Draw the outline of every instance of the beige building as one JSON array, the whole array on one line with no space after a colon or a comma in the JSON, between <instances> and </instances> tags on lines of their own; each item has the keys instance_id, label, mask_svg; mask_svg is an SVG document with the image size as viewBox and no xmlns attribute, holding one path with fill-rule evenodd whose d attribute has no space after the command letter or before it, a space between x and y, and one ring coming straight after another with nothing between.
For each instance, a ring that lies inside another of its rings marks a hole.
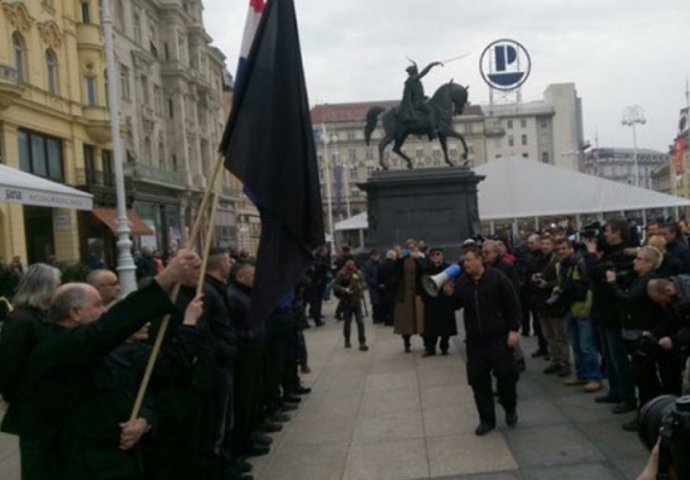
<instances>
[{"instance_id":1,"label":"beige building","mask_svg":"<svg viewBox=\"0 0 690 480\"><path fill-rule=\"evenodd\" d=\"M34 0L30 1L2 0L0 6L0 151L2 164L73 187L79 183L79 172L84 169L86 151L90 152L94 165L101 165L110 137L109 116L107 108L104 77L105 67L102 32L97 20L97 2L93 0ZM84 245L80 242L79 227L81 216L90 214L67 209L23 206L0 203L0 255L6 260L17 254L26 262L44 261L53 255L60 261L74 261L79 259Z\"/></svg>"}]
</instances>

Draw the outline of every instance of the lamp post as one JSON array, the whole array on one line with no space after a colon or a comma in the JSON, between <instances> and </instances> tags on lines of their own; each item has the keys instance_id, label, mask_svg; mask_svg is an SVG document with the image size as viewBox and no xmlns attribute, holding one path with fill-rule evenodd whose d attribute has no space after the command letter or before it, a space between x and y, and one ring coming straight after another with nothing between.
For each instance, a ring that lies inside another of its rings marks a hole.
<instances>
[{"instance_id":1,"label":"lamp post","mask_svg":"<svg viewBox=\"0 0 690 480\"><path fill-rule=\"evenodd\" d=\"M640 183L637 145L636 134L636 124L644 125L646 121L642 107L634 105L625 108L621 122L622 125L632 127L633 141L633 151L635 174L635 186L639 187Z\"/></svg>"},{"instance_id":2,"label":"lamp post","mask_svg":"<svg viewBox=\"0 0 690 480\"><path fill-rule=\"evenodd\" d=\"M118 237L117 246L119 250L117 267L121 289L121 294L125 296L136 289L135 265L131 253L132 243L130 239L130 230L128 224L125 195L122 150L120 135L120 122L118 88L114 51L112 20L109 0L102 0L102 19L107 67L108 95L115 174L117 206L117 231Z\"/></svg>"},{"instance_id":3,"label":"lamp post","mask_svg":"<svg viewBox=\"0 0 690 480\"><path fill-rule=\"evenodd\" d=\"M331 237L331 243L334 243L334 230L332 204L332 190L330 168L330 156L328 147L330 139L324 123L321 126L321 139L323 147L323 155L322 155L324 166L324 180L326 185L327 207L328 226Z\"/></svg>"}]
</instances>

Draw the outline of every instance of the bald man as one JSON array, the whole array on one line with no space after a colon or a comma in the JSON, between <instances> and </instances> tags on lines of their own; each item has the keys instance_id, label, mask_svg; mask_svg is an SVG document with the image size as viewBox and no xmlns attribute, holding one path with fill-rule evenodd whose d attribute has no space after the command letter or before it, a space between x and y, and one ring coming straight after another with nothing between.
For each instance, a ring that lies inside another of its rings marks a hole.
<instances>
[{"instance_id":1,"label":"bald man","mask_svg":"<svg viewBox=\"0 0 690 480\"><path fill-rule=\"evenodd\" d=\"M112 271L105 269L98 269L92 271L87 277L87 283L88 283L98 290L105 308L106 310L112 307L112 305L118 301L121 289L117 275Z\"/></svg>"},{"instance_id":2,"label":"bald man","mask_svg":"<svg viewBox=\"0 0 690 480\"><path fill-rule=\"evenodd\" d=\"M36 444L36 452L30 461L36 466L36 479L45 480L119 479L125 480L142 478L138 459L129 451L148 427L139 419L127 422L132 401L106 406L102 404L112 396L103 394L104 385L99 382L95 370L100 367L104 357L152 319L165 315L175 309L168 295L173 286L200 264L197 254L183 250L170 263L147 287L133 293L106 312L100 293L94 286L83 283L67 283L56 290L48 315L45 333L33 352L29 362L26 401L33 414L22 435L28 435ZM189 310L194 315L201 315L200 302L193 302ZM112 412L111 408L120 409L115 415L101 415L105 411Z\"/></svg>"}]
</instances>

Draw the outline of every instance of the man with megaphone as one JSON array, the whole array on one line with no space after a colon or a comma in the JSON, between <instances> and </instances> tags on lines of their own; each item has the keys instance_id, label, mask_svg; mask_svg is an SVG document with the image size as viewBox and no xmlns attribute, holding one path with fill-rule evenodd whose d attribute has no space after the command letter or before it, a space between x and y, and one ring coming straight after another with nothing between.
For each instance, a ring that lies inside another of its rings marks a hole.
<instances>
[{"instance_id":1,"label":"man with megaphone","mask_svg":"<svg viewBox=\"0 0 690 480\"><path fill-rule=\"evenodd\" d=\"M438 290L428 289L426 283L430 281L437 289L435 281L444 283L456 279L460 272L459 268L456 264L457 274L453 279L448 274L442 275L450 266L444 262L444 251L440 248L430 248L429 253L429 263L424 272L426 276L421 279L424 289L422 295L424 303L424 335L425 353L421 356L426 357L436 355L436 348L440 338L440 348L442 356L448 354L450 336L458 335L455 320L455 311L453 298L443 295L437 295ZM451 269L451 273L456 271Z\"/></svg>"},{"instance_id":2,"label":"man with megaphone","mask_svg":"<svg viewBox=\"0 0 690 480\"><path fill-rule=\"evenodd\" d=\"M512 283L504 273L497 269L483 264L481 251L474 246L465 250L463 258L463 272L453 288L452 282L447 282L443 287L443 294L454 297L456 309L463 309L464 325L466 334L467 368L468 382L472 388L480 422L475 431L475 435L484 435L495 428L496 420L491 374L496 375L499 401L504 408L506 424L511 427L518 422L516 385L518 377L514 356L514 349L518 347L521 310L517 293Z\"/></svg>"}]
</instances>

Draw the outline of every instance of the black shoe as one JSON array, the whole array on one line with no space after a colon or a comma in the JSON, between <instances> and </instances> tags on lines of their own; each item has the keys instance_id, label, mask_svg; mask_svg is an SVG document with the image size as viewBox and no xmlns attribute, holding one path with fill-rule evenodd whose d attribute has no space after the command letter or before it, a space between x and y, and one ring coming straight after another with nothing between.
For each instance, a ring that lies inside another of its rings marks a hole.
<instances>
[{"instance_id":1,"label":"black shoe","mask_svg":"<svg viewBox=\"0 0 690 480\"><path fill-rule=\"evenodd\" d=\"M423 355L422 353L422 358L430 357L431 356L435 356L436 354L436 352L430 351L426 351Z\"/></svg>"},{"instance_id":2,"label":"black shoe","mask_svg":"<svg viewBox=\"0 0 690 480\"><path fill-rule=\"evenodd\" d=\"M267 433L273 433L281 431L284 428L279 423L267 422L263 424L262 424L259 430L260 430Z\"/></svg>"},{"instance_id":3,"label":"black shoe","mask_svg":"<svg viewBox=\"0 0 690 480\"><path fill-rule=\"evenodd\" d=\"M257 431L250 433L250 438L252 442L256 445L262 445L267 446L272 445L273 439L267 435Z\"/></svg>"},{"instance_id":4,"label":"black shoe","mask_svg":"<svg viewBox=\"0 0 690 480\"><path fill-rule=\"evenodd\" d=\"M622 414L632 412L636 410L636 402L625 401L620 403L619 403L612 408L612 413L617 414Z\"/></svg>"},{"instance_id":5,"label":"black shoe","mask_svg":"<svg viewBox=\"0 0 690 480\"><path fill-rule=\"evenodd\" d=\"M315 324L316 327L321 327L325 325L325 322L318 320L320 321L316 321Z\"/></svg>"},{"instance_id":6,"label":"black shoe","mask_svg":"<svg viewBox=\"0 0 690 480\"><path fill-rule=\"evenodd\" d=\"M241 450L240 454L245 457L255 457L265 455L269 453L270 449L268 446L262 445L258 445L254 444L242 450Z\"/></svg>"},{"instance_id":7,"label":"black shoe","mask_svg":"<svg viewBox=\"0 0 690 480\"><path fill-rule=\"evenodd\" d=\"M278 408L278 411L282 413L297 410L297 405L293 404L284 404Z\"/></svg>"},{"instance_id":8,"label":"black shoe","mask_svg":"<svg viewBox=\"0 0 690 480\"><path fill-rule=\"evenodd\" d=\"M252 464L248 462L244 459L238 458L233 462L232 467L235 471L241 474L250 472L253 468Z\"/></svg>"},{"instance_id":9,"label":"black shoe","mask_svg":"<svg viewBox=\"0 0 690 480\"><path fill-rule=\"evenodd\" d=\"M553 365L553 364L543 370L543 373L546 374L554 374L559 372L561 368L559 365Z\"/></svg>"},{"instance_id":10,"label":"black shoe","mask_svg":"<svg viewBox=\"0 0 690 480\"><path fill-rule=\"evenodd\" d=\"M302 395L309 394L312 390L311 388L302 386L299 386L295 391L294 393L297 395Z\"/></svg>"},{"instance_id":11,"label":"black shoe","mask_svg":"<svg viewBox=\"0 0 690 480\"><path fill-rule=\"evenodd\" d=\"M282 423L290 421L291 417L285 413L277 412L270 416L270 421L275 423L276 422L282 422Z\"/></svg>"},{"instance_id":12,"label":"black shoe","mask_svg":"<svg viewBox=\"0 0 690 480\"><path fill-rule=\"evenodd\" d=\"M480 436L482 436L486 434L495 428L495 425L481 423L476 427L475 431L475 435Z\"/></svg>"},{"instance_id":13,"label":"black shoe","mask_svg":"<svg viewBox=\"0 0 690 480\"><path fill-rule=\"evenodd\" d=\"M302 325L302 329L307 329L312 328L310 324L306 322L305 322L303 326Z\"/></svg>"},{"instance_id":14,"label":"black shoe","mask_svg":"<svg viewBox=\"0 0 690 480\"><path fill-rule=\"evenodd\" d=\"M544 350L539 349L532 353L531 356L533 358L543 357L548 355L548 352Z\"/></svg>"},{"instance_id":15,"label":"black shoe","mask_svg":"<svg viewBox=\"0 0 690 480\"><path fill-rule=\"evenodd\" d=\"M344 347L347 348L351 348L351 344L349 340L346 340L345 343Z\"/></svg>"},{"instance_id":16,"label":"black shoe","mask_svg":"<svg viewBox=\"0 0 690 480\"><path fill-rule=\"evenodd\" d=\"M571 370L570 366L566 365L562 365L559 370L558 372L558 376L562 378L569 376L571 374Z\"/></svg>"},{"instance_id":17,"label":"black shoe","mask_svg":"<svg viewBox=\"0 0 690 480\"><path fill-rule=\"evenodd\" d=\"M361 351L368 351L369 349L367 345L365 344L360 344L359 349Z\"/></svg>"},{"instance_id":18,"label":"black shoe","mask_svg":"<svg viewBox=\"0 0 690 480\"><path fill-rule=\"evenodd\" d=\"M301 398L298 397L290 394L286 395L284 395L282 399L284 403L298 404L301 402Z\"/></svg>"},{"instance_id":19,"label":"black shoe","mask_svg":"<svg viewBox=\"0 0 690 480\"><path fill-rule=\"evenodd\" d=\"M638 426L637 420L633 419L632 421L626 422L622 424L622 428L624 431L631 432L637 432Z\"/></svg>"},{"instance_id":20,"label":"black shoe","mask_svg":"<svg viewBox=\"0 0 690 480\"><path fill-rule=\"evenodd\" d=\"M442 350L441 353L441 355L445 356L448 355L448 350Z\"/></svg>"},{"instance_id":21,"label":"black shoe","mask_svg":"<svg viewBox=\"0 0 690 480\"><path fill-rule=\"evenodd\" d=\"M607 394L599 396L598 396L594 399L596 403L618 403L618 400L615 399L611 397Z\"/></svg>"},{"instance_id":22,"label":"black shoe","mask_svg":"<svg viewBox=\"0 0 690 480\"><path fill-rule=\"evenodd\" d=\"M512 410L514 411L506 412L505 416L506 424L511 427L515 426L517 424L518 420L518 416L516 410Z\"/></svg>"}]
</instances>

